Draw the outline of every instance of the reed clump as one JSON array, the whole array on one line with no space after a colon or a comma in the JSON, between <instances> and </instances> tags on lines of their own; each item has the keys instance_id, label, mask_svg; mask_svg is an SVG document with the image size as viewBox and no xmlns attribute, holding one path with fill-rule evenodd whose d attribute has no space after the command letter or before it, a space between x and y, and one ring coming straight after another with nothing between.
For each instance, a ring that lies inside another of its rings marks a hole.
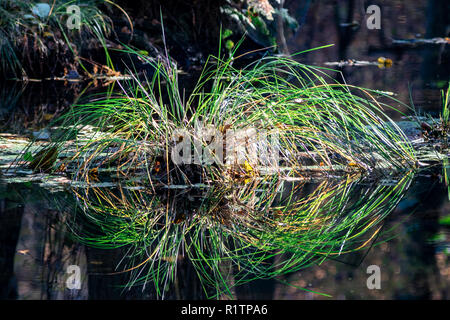
<instances>
[{"instance_id":1,"label":"reed clump","mask_svg":"<svg viewBox=\"0 0 450 320\"><path fill-rule=\"evenodd\" d=\"M177 67L167 59L155 61L145 56L140 57L154 68L154 73L145 77L132 76L132 80L120 83L124 93L92 98L89 102L74 106L60 121L60 125L67 129L67 136L79 136L76 140L69 140L62 136L55 144L58 148L74 150L72 155L65 155L64 165L72 171L75 180L87 180L91 170L112 170L122 177L136 177L165 184L183 184L225 182L240 176L244 180L255 176L272 175L292 177L355 172L365 173L406 170L415 166L416 161L413 148L404 133L383 111L389 107L376 99L384 94L377 91L333 82L322 68L305 65L287 57L266 57L240 69L233 68L233 63L238 57L226 59L210 57L192 93L186 97L179 85ZM250 141L252 136L246 135L238 145L240 154L230 161L229 138L232 133L250 131L266 139ZM183 139L189 143L182 153L177 146ZM199 160L198 154L205 156L210 161ZM131 54L140 54L130 48L126 48ZM173 156L180 156L182 161L175 161Z\"/></svg>"}]
</instances>

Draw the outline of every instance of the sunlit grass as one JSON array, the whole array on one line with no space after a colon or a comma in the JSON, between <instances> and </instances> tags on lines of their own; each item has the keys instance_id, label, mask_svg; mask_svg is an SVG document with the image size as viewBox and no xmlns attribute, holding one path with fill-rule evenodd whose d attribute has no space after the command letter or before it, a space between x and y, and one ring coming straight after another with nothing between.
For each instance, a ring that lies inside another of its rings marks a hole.
<instances>
[{"instance_id":1,"label":"sunlit grass","mask_svg":"<svg viewBox=\"0 0 450 320\"><path fill-rule=\"evenodd\" d=\"M176 66L168 58L155 61L143 55L139 57L153 67L154 73L142 76L132 72L132 80L120 82L123 93L92 96L88 102L77 104L54 124L66 131L30 161L34 169L65 171L81 186L73 189L81 212L71 222L71 229L78 240L90 246L106 249L122 247L128 250L116 272L129 272L130 278L128 286L151 283L159 297L163 297L175 280L179 261L189 261L194 267L207 295L212 299L232 294L232 287L255 279L272 278L320 263L326 258L365 249L380 232L380 224L399 202L409 185L412 175L409 171L416 166L415 152L405 134L384 112L390 106L377 100L383 94L377 91L334 82L327 74L329 70L305 65L287 57L266 57L240 69L234 68L235 52L231 52L229 60L210 56L192 93L186 94L180 86ZM226 135L229 130L253 128L279 138L267 141L279 154L279 161L271 166L255 162L254 155L247 150L246 161L237 165L225 163L198 165L194 168L174 164L170 155L181 129L193 140L198 138L205 147L209 142L195 134L197 123L211 127ZM369 173L371 178L402 177L392 183L376 183L366 188L360 184ZM96 188L94 183L106 178L118 185L114 190ZM312 178L324 177L310 191L305 187ZM135 50L126 47L125 52L140 55ZM48 163L55 161L53 168L47 168Z\"/></svg>"},{"instance_id":2,"label":"sunlit grass","mask_svg":"<svg viewBox=\"0 0 450 320\"><path fill-rule=\"evenodd\" d=\"M168 60L155 61L145 56L140 56L154 67L154 73L143 79L135 76L130 81L122 82L123 94L93 97L88 103L76 105L60 120L61 126L81 132L85 128L90 128L92 134L71 142L77 152L66 160L66 166L73 167L74 179L86 181L90 170L114 166L120 176L146 175L151 181L156 157L162 157L167 168L168 184L174 172L183 171L171 162L171 152L180 129L188 134L193 142L196 138L205 147L209 142L195 135L196 123L211 127L225 135L230 130L253 128L258 132L266 132L268 136L278 136L278 142L271 147L279 153L282 169L271 173L286 176L310 175L312 167L316 172L369 172L388 169L404 170L415 166L414 150L402 131L383 111L390 106L377 101L376 97L382 95L376 91L333 82L323 69L305 65L286 57L266 57L239 70L233 67L234 57L226 60L210 57L193 92L188 97L179 85L177 67ZM204 182L228 181L231 168L227 163L216 162L216 165L203 165L201 169ZM252 176L269 172L268 166L258 165L248 150L245 157L251 165ZM63 137L55 143L60 147L68 144ZM133 55L140 53L127 48ZM73 131L69 129L67 135L73 135ZM183 181L189 184L189 177Z\"/></svg>"},{"instance_id":3,"label":"sunlit grass","mask_svg":"<svg viewBox=\"0 0 450 320\"><path fill-rule=\"evenodd\" d=\"M450 82L449 85L446 91L447 92L442 91L442 103L441 122L444 130L446 134L450 133L450 101L449 97L450 87Z\"/></svg>"}]
</instances>

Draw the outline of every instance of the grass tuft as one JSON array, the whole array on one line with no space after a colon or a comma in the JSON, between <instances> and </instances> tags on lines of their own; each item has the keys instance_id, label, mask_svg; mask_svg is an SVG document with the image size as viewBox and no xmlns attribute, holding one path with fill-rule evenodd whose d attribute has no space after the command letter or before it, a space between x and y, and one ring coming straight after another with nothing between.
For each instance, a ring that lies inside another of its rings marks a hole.
<instances>
[{"instance_id":1,"label":"grass tuft","mask_svg":"<svg viewBox=\"0 0 450 320\"><path fill-rule=\"evenodd\" d=\"M33 70L36 61L41 61L45 58L51 58L61 62L63 66L67 67L71 64L79 64L83 67L82 62L78 60L80 52L88 46L92 46L94 42L101 46L105 46L105 40L112 32L112 20L98 8L102 4L110 4L118 6L109 0L68 1L60 0L52 1L48 4L37 1L15 0L16 1L2 0L0 4L0 67L3 75L21 77ZM67 8L72 5L77 5L80 10L80 29L69 29L67 23L71 16L67 12ZM68 54L72 55L71 60Z\"/></svg>"},{"instance_id":2,"label":"grass tuft","mask_svg":"<svg viewBox=\"0 0 450 320\"><path fill-rule=\"evenodd\" d=\"M210 57L192 93L186 98L180 88L176 66L167 59L157 61L141 56L149 64L154 67L154 73L143 78L133 76L132 80L120 83L124 93L100 97L93 97L88 103L76 105L60 120L63 127L68 128L68 137L86 131L75 141L71 141L75 154L66 158L65 165L73 170L75 180L87 180L90 169L100 170L115 167L118 176L131 177L136 175L167 184L173 183L192 184L195 179L182 165L175 164L171 155L181 132L191 141L197 141L205 150L211 142L198 134L198 124L214 130L213 140L222 135L224 156L221 162L218 154L210 154L214 161L194 170L202 183L208 183L229 181L238 176L257 176L274 174L285 177L306 176L336 172L381 172L385 170L404 170L415 166L414 151L404 133L383 111L390 106L377 101L378 91L332 82L326 73L327 69L309 66L285 57L265 57L240 70L233 67L234 58L224 59ZM268 137L266 146L255 143L243 142L242 155L238 164L227 160L227 134L249 129L265 133ZM274 163L264 162L260 152L263 147L269 147L280 158ZM68 146L63 136L56 144ZM140 55L137 51L127 48L130 53ZM157 167L158 163L163 164L161 171ZM159 170L158 176L151 173ZM195 161L191 156L187 162Z\"/></svg>"}]
</instances>

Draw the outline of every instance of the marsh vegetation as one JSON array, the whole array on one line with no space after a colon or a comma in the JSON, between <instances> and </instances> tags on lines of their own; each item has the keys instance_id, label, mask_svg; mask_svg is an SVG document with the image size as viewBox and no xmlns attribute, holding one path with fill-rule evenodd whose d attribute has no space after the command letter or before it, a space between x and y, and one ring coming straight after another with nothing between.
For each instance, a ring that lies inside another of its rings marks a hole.
<instances>
[{"instance_id":1,"label":"marsh vegetation","mask_svg":"<svg viewBox=\"0 0 450 320\"><path fill-rule=\"evenodd\" d=\"M44 112L38 129L28 137L7 133L0 135L0 180L10 185L36 185L55 193L64 192L64 198L48 196L48 202L59 211L53 218L63 225L65 241L103 252L120 251L121 255L106 276L123 275L125 279L118 285L125 290L150 290L154 299L182 298L183 276L191 272L190 281L198 285L202 297L215 299L234 298L238 288L255 281L271 279L317 296L330 297L326 292L285 282L288 276L342 256L360 254L396 236L396 228L382 228L390 215L402 205L418 176L438 177L450 195L449 176L450 91L448 80L441 88L439 115L424 112L411 101L402 101L393 91L367 88L346 82L341 68L378 67L380 73L393 67L391 59L381 57L373 63L359 64L352 60L329 63L305 63L303 57L329 50L328 45L288 54L282 30L297 30L298 26L285 9L273 7L269 1L226 2L220 8L233 30L219 26L217 53L205 55L192 76L185 80L185 70L170 54L170 43L177 35L167 35L173 17L164 18L162 7L158 13L161 41L141 49L135 43L125 43L115 38L117 27L106 13L116 10L121 18L121 32L128 35L134 32L130 17L119 1L87 1L81 6L83 19L79 30L71 31L62 23L67 17L66 7L72 2L56 1L51 4L32 4L28 1L9 2L1 2L0 36L3 74L29 80L36 75L62 80L65 86L73 80L89 82L84 88L74 90L73 102L51 115ZM53 56L58 57L50 70L37 72L34 68ZM12 128L21 118L11 116L3 128ZM9 106L16 104L18 98L7 94ZM253 31L243 36L237 32L252 27Z\"/></svg>"}]
</instances>

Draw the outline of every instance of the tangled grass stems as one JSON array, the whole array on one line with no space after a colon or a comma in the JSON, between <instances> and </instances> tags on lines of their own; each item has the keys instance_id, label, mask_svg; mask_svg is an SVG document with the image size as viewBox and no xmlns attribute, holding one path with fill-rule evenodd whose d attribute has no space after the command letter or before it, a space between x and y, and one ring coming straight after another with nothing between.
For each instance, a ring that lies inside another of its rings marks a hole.
<instances>
[{"instance_id":1,"label":"tangled grass stems","mask_svg":"<svg viewBox=\"0 0 450 320\"><path fill-rule=\"evenodd\" d=\"M84 211L74 219L71 228L78 239L90 246L102 248L126 248L129 259L123 258L121 272L129 271L130 275L128 286L152 283L158 296L162 298L177 276L177 268L180 261L188 261L194 267L207 295L212 298L232 294L231 287L259 278L271 278L319 263L328 257L366 248L380 231L380 223L396 205L409 185L412 175L408 173L393 185L376 184L365 189L358 184L363 173L380 172L388 175L408 171L416 165L414 150L403 132L383 111L388 106L375 100L380 92L332 82L324 69L305 65L285 57L266 57L242 69L234 69L233 60L210 57L193 91L186 100L180 89L176 67L168 59L156 61L140 56L153 66L154 74L122 82L123 93L107 96L93 96L89 102L74 106L58 123L67 132L55 141L52 148L60 153L59 169L63 164L75 181L84 182L83 187L75 190L79 207ZM200 141L204 148L212 141L196 133L198 122L224 135L223 145L230 130L245 130L249 128L279 137L265 142L280 155L275 171L270 165L258 163L247 144L243 163L216 162L192 167L172 162L171 149L177 144L179 131L187 133L189 141ZM113 191L92 187L91 183L102 170L110 170L126 180ZM313 174L330 175L339 173L340 180L322 180L311 194L305 192L304 184ZM193 194L187 193L196 180L201 186ZM128 47L129 53L140 54Z\"/></svg>"},{"instance_id":2,"label":"tangled grass stems","mask_svg":"<svg viewBox=\"0 0 450 320\"><path fill-rule=\"evenodd\" d=\"M278 179L259 181L239 187L226 185L187 192L182 191L154 194L145 189L137 190L119 186L116 190L97 188L81 188L74 191L81 211L70 220L71 229L77 239L90 246L104 248L129 247L118 273L129 272L130 280L127 286L152 284L158 296L162 298L175 281L179 262L189 261L194 267L207 295L211 298L217 298L223 295L232 295L232 287L244 284L255 279L270 278L296 271L321 262L329 257L366 249L380 232L383 220L396 206L409 187L413 174L409 172L392 183L363 186L364 179L349 174L344 180L327 180L313 184L313 192L307 191L312 184L300 183L291 183ZM281 191L274 194L264 192L268 189ZM184 201L180 202L177 197L183 197Z\"/></svg>"},{"instance_id":3,"label":"tangled grass stems","mask_svg":"<svg viewBox=\"0 0 450 320\"><path fill-rule=\"evenodd\" d=\"M252 128L276 139L267 142L279 155L281 170L271 171L267 162L263 166L246 145L244 158L249 164L253 175L259 175L265 172L287 176L311 174L311 167L318 172L344 171L349 172L369 172L388 169L403 170L414 167L416 162L414 151L403 131L382 111L391 107L375 100L381 94L377 91L332 82L325 69L305 65L285 57L266 57L242 69L236 69L232 67L233 58L225 60L210 57L193 91L186 100L180 90L176 67L165 60L154 61L145 56L140 57L154 67L154 73L142 79L134 75L132 80L122 83L123 93L104 98L96 97L84 104L77 105L60 120L64 128L74 128L68 131L68 136L89 127L91 134L75 141L76 154L66 159L66 165L74 167L75 179L86 180L90 170L103 168L112 164L117 168L117 174L126 177L145 173L151 181L156 157L162 157L167 171L165 183L169 183L175 172L182 176L181 183L192 184L191 177L183 171L182 166L172 164L171 153L180 132L188 135L188 141L198 141L206 150L211 142L198 134L196 124L215 129L214 139L222 133L224 147L228 132ZM229 181L230 171L237 171L233 163L218 158L218 154L210 153L215 160L213 165L201 165L202 182ZM63 137L55 144L60 145L66 142ZM131 54L140 54L130 48L126 48ZM237 167L242 168L242 160Z\"/></svg>"},{"instance_id":4,"label":"tangled grass stems","mask_svg":"<svg viewBox=\"0 0 450 320\"><path fill-rule=\"evenodd\" d=\"M101 4L108 4L116 7L124 13L130 21L124 10L109 0L90 0L81 2L73 0L59 0L53 1L49 4L36 1L14 0L16 1L2 0L0 4L0 52L1 70L4 74L19 77L26 74L33 65L32 57L38 56L41 60L45 57L49 57L53 49L57 54L64 55L66 51L70 51L78 64L87 71L78 55L84 48L83 44L90 44L91 39L97 41L106 50L105 40L113 31L111 19L99 9ZM80 28L70 30L67 26L67 21L71 18L67 11L70 5L77 5L80 11ZM23 66L27 58L30 65ZM61 55L58 59L65 59ZM112 65L110 60L107 65ZM107 60L110 55L106 54Z\"/></svg>"}]
</instances>

